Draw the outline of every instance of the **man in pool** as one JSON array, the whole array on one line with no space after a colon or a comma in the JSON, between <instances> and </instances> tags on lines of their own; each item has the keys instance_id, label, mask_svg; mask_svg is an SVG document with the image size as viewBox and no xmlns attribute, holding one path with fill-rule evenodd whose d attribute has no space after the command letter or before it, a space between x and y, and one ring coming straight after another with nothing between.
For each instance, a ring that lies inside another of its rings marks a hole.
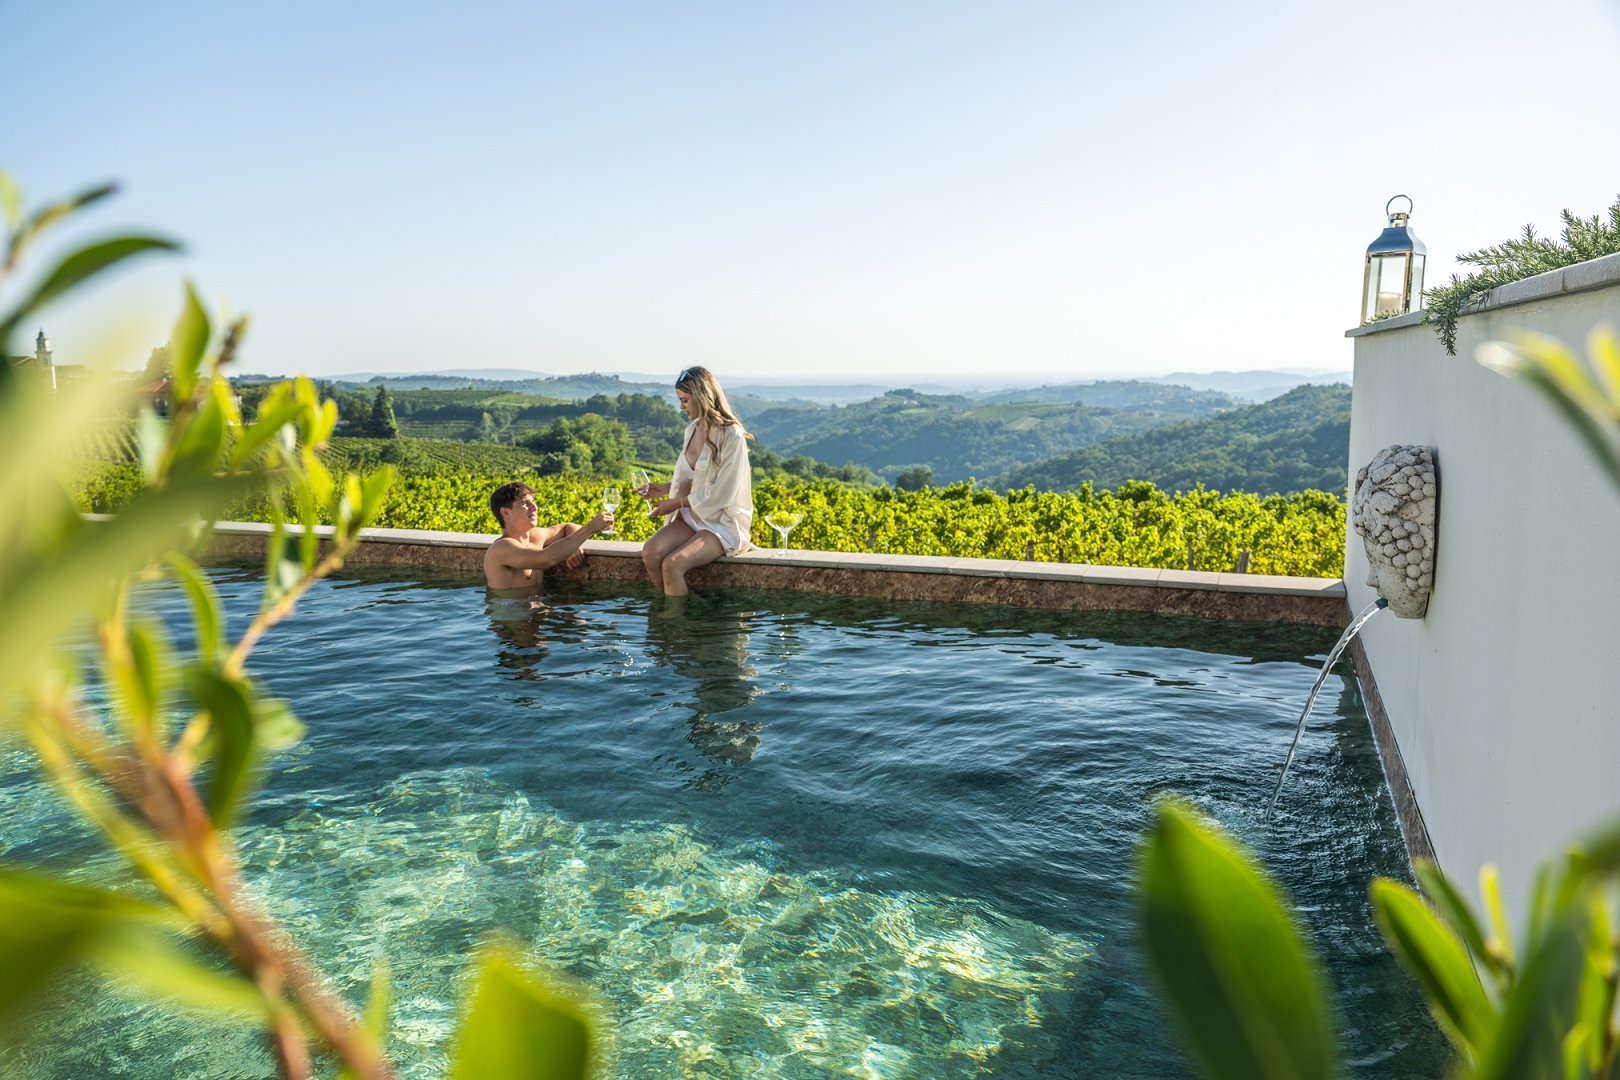
<instances>
[{"instance_id":1,"label":"man in pool","mask_svg":"<svg viewBox=\"0 0 1620 1080\"><path fill-rule=\"evenodd\" d=\"M570 568L578 566L583 559L582 544L591 536L613 526L612 513L600 513L583 526L570 522L541 527L538 523L538 510L533 489L520 482L512 482L495 489L490 498L490 506L503 532L488 549L483 560L487 585L497 596L510 597L526 596L540 590L544 570L561 565Z\"/></svg>"}]
</instances>

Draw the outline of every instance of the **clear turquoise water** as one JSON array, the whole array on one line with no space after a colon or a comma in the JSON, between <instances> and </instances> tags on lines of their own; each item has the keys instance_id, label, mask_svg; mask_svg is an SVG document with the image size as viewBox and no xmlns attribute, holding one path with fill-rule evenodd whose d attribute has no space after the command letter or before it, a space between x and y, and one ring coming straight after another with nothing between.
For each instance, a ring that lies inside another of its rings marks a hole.
<instances>
[{"instance_id":1,"label":"clear turquoise water","mask_svg":"<svg viewBox=\"0 0 1620 1080\"><path fill-rule=\"evenodd\" d=\"M1335 635L1315 628L742 592L696 598L683 615L666 614L647 593L572 585L539 610L491 608L482 591L445 579L400 583L361 575L321 585L259 649L254 667L273 692L292 699L311 731L304 745L277 761L239 839L252 888L353 1001L363 997L374 956L387 956L395 978L391 1047L407 1077L442 1076L468 951L495 930L523 943L537 960L589 987L611 1027L606 1053L613 1077L1155 1077L1191 1075L1150 992L1135 940L1130 885L1135 846L1157 796L1180 791L1239 834L1281 878L1328 963L1357 1076L1441 1076L1446 1051L1414 991L1381 946L1364 895L1372 875L1408 876L1394 817L1353 680L1329 681L1272 823L1261 818L1303 697ZM79 980L29 1041L0 1051L6 1077L263 1077L271 1068L253 1032ZM95 877L119 873L32 779L15 749L0 764L0 857ZM228 568L213 573L240 627L258 599L257 576ZM147 603L177 614L178 598L157 593Z\"/></svg>"}]
</instances>

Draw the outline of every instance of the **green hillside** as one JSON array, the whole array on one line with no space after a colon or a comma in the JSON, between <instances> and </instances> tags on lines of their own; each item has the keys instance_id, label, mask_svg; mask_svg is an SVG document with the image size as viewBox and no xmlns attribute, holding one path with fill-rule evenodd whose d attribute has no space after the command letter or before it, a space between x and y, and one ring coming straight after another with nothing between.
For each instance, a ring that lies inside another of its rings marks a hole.
<instances>
[{"instance_id":1,"label":"green hillside","mask_svg":"<svg viewBox=\"0 0 1620 1080\"><path fill-rule=\"evenodd\" d=\"M1200 418L1242 403L1219 391L1191 389L1185 386L1136 380L1102 380L1093 382L1043 386L999 391L979 396L986 403L1017 402L1063 402L1137 412L1176 415L1186 418Z\"/></svg>"},{"instance_id":2,"label":"green hillside","mask_svg":"<svg viewBox=\"0 0 1620 1080\"><path fill-rule=\"evenodd\" d=\"M1272 494L1317 489L1341 494L1346 488L1351 392L1348 385L1305 385L1264 403L1233 410L1214 417L1113 438L1038 463L1009 470L996 484L1006 489L1033 486L1039 490L1071 490L1088 481L1097 489L1113 488L1132 480L1150 481L1163 490L1187 491L1202 483L1207 489Z\"/></svg>"},{"instance_id":3,"label":"green hillside","mask_svg":"<svg viewBox=\"0 0 1620 1080\"><path fill-rule=\"evenodd\" d=\"M960 395L929 395L902 388L861 404L809 409L772 409L744 420L758 437L783 454L804 454L826 462L853 462L891 479L910 466L931 467L934 481L940 484L1001 474L1012 468L1125 433L1137 432L1175 422L1181 416L1101 408L1067 402L979 403ZM1210 415L1226 401L1212 394L1201 404L1186 404L1192 415Z\"/></svg>"},{"instance_id":4,"label":"green hillside","mask_svg":"<svg viewBox=\"0 0 1620 1080\"><path fill-rule=\"evenodd\" d=\"M391 390L389 396L400 434L415 439L515 444L531 438L558 420L573 420L590 413L626 426L636 455L647 460L674 459L685 422L673 405L660 397L637 393L598 394L576 401L515 391L497 386L471 387ZM327 390L337 401L346 424L339 433L363 433L377 388L332 387Z\"/></svg>"}]
</instances>

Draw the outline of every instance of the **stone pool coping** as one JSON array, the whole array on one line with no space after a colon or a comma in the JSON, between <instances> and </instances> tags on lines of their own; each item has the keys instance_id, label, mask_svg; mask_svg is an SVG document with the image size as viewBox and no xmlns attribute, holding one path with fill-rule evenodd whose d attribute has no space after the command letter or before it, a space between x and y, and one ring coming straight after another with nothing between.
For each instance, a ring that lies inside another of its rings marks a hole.
<instances>
[{"instance_id":1,"label":"stone pool coping","mask_svg":"<svg viewBox=\"0 0 1620 1080\"><path fill-rule=\"evenodd\" d=\"M693 586L792 589L884 599L960 601L1070 610L1109 610L1180 614L1228 620L1271 621L1341 627L1348 623L1346 591L1341 579L1293 577L1005 560L792 550L775 552L757 549L698 569L689 578ZM481 580L482 556L494 535L374 527L362 530L361 543L348 558L349 565L425 566L467 571L472 584ZM639 543L594 539L585 543L586 560L579 569L552 573L586 580L642 580ZM222 522L216 525L211 551L220 556L263 556L272 528L264 523ZM331 527L317 527L317 535L331 536Z\"/></svg>"}]
</instances>

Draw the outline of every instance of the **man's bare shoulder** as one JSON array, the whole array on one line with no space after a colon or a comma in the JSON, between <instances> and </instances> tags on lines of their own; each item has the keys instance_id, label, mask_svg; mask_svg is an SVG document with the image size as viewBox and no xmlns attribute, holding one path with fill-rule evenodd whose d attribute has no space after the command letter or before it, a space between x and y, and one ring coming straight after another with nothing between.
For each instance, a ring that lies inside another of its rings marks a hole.
<instances>
[{"instance_id":1,"label":"man's bare shoulder","mask_svg":"<svg viewBox=\"0 0 1620 1080\"><path fill-rule=\"evenodd\" d=\"M532 530L525 537L516 537L504 535L497 537L486 550L486 561L492 556L498 557L506 554L532 550L543 545L536 541L535 533L539 530Z\"/></svg>"},{"instance_id":2,"label":"man's bare shoulder","mask_svg":"<svg viewBox=\"0 0 1620 1080\"><path fill-rule=\"evenodd\" d=\"M516 557L525 552L534 550L539 545L531 544L526 538L520 538L503 535L495 539L486 550L483 561L487 584L494 589L508 589L521 586L530 580L531 575L525 568L515 565Z\"/></svg>"}]
</instances>

